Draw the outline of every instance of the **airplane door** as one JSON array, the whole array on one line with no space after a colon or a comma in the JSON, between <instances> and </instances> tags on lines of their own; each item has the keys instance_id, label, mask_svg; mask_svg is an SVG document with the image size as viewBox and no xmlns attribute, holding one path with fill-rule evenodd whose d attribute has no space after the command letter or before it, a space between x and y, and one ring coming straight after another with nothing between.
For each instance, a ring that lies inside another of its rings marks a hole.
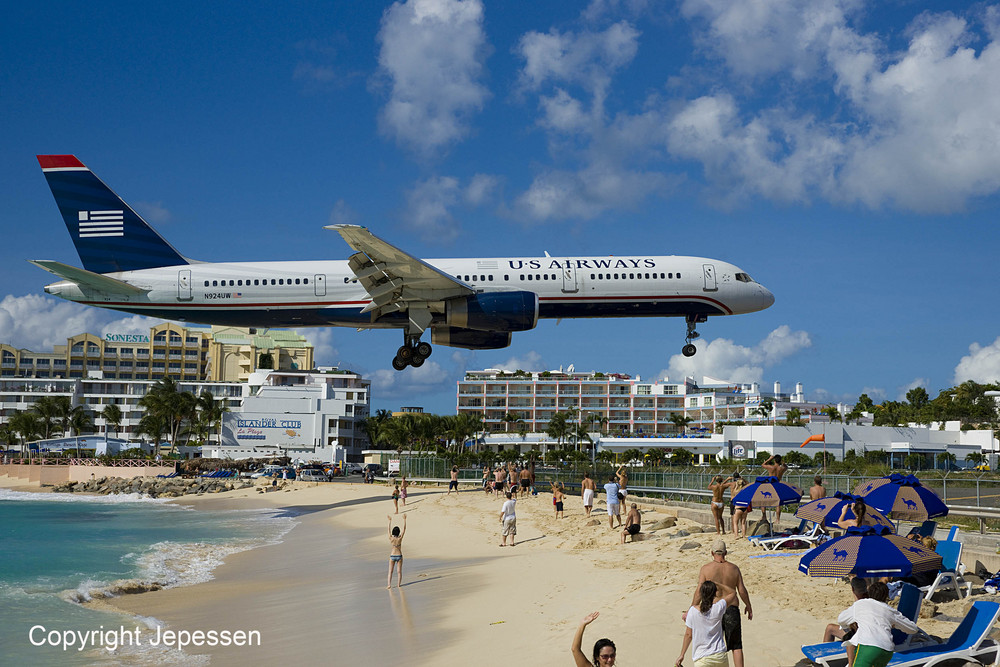
<instances>
[{"instance_id":1,"label":"airplane door","mask_svg":"<svg viewBox=\"0 0 1000 667\"><path fill-rule=\"evenodd\" d=\"M579 288L577 281L577 275L576 268L572 267L562 269L562 278L563 282L562 287L562 292L567 293L574 293L578 292Z\"/></svg>"},{"instance_id":2,"label":"airplane door","mask_svg":"<svg viewBox=\"0 0 1000 667\"><path fill-rule=\"evenodd\" d=\"M704 291L717 291L718 289L716 275L714 265L710 264L703 264L704 282Z\"/></svg>"},{"instance_id":3,"label":"airplane door","mask_svg":"<svg viewBox=\"0 0 1000 667\"><path fill-rule=\"evenodd\" d=\"M317 296L326 296L325 274L315 274L314 277L314 294Z\"/></svg>"},{"instance_id":4,"label":"airplane door","mask_svg":"<svg viewBox=\"0 0 1000 667\"><path fill-rule=\"evenodd\" d=\"M178 270L178 300L192 300L191 275L191 270Z\"/></svg>"}]
</instances>

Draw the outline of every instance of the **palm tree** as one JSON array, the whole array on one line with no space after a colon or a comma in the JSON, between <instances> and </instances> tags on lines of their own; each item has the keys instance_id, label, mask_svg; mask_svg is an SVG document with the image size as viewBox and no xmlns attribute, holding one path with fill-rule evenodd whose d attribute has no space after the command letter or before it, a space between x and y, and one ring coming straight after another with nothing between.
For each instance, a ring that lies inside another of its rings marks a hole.
<instances>
[{"instance_id":1,"label":"palm tree","mask_svg":"<svg viewBox=\"0 0 1000 667\"><path fill-rule=\"evenodd\" d=\"M771 399L766 398L761 400L759 407L756 408L750 411L750 414L759 416L764 420L770 419L774 405Z\"/></svg>"},{"instance_id":2,"label":"palm tree","mask_svg":"<svg viewBox=\"0 0 1000 667\"><path fill-rule=\"evenodd\" d=\"M19 412L10 418L9 423L10 429L20 437L22 452L28 441L38 439L42 432L42 426L41 419L38 415L31 412Z\"/></svg>"},{"instance_id":3,"label":"palm tree","mask_svg":"<svg viewBox=\"0 0 1000 667\"><path fill-rule=\"evenodd\" d=\"M550 420L546 429L546 435L557 440L558 449L562 449L562 440L566 438L570 431L570 427L567 421L567 413L559 411L555 413Z\"/></svg>"},{"instance_id":4,"label":"palm tree","mask_svg":"<svg viewBox=\"0 0 1000 667\"><path fill-rule=\"evenodd\" d=\"M826 405L821 411L821 413L827 415L831 423L836 422L841 422L842 418L840 413L835 406L831 405Z\"/></svg>"},{"instance_id":5,"label":"palm tree","mask_svg":"<svg viewBox=\"0 0 1000 667\"><path fill-rule=\"evenodd\" d=\"M155 415L162 421L165 431L169 434L171 445L170 453L173 454L185 420L190 420L196 412L197 398L190 392L179 392L176 381L166 375L157 381L139 401L139 405L145 409L147 413Z\"/></svg>"},{"instance_id":6,"label":"palm tree","mask_svg":"<svg viewBox=\"0 0 1000 667\"><path fill-rule=\"evenodd\" d=\"M79 437L83 431L92 429L93 423L89 411L81 406L74 406L70 412L68 422L73 435L77 437L76 446L76 455L79 459L80 454L79 443Z\"/></svg>"},{"instance_id":7,"label":"palm tree","mask_svg":"<svg viewBox=\"0 0 1000 667\"><path fill-rule=\"evenodd\" d=\"M203 391L197 398L195 403L197 411L195 421L200 436L205 441L210 440L213 428L217 425L219 432L219 444L221 447L221 424L224 414L230 410L226 407L224 407L220 401L215 400L214 395L207 391Z\"/></svg>"},{"instance_id":8,"label":"palm tree","mask_svg":"<svg viewBox=\"0 0 1000 667\"><path fill-rule=\"evenodd\" d=\"M800 426L803 424L802 419L802 413L800 409L792 407L786 413L785 420L785 424L789 426Z\"/></svg>"},{"instance_id":9,"label":"palm tree","mask_svg":"<svg viewBox=\"0 0 1000 667\"><path fill-rule=\"evenodd\" d=\"M42 435L45 440L49 438L54 424L57 419L57 414L58 410L55 399L57 397L47 396L42 396L34 402L31 409L40 419L40 423L42 431Z\"/></svg>"},{"instance_id":10,"label":"palm tree","mask_svg":"<svg viewBox=\"0 0 1000 667\"><path fill-rule=\"evenodd\" d=\"M167 432L167 423L165 417L157 413L151 412L146 412L140 419L135 431L136 434L147 435L153 440L156 452L158 454L163 435Z\"/></svg>"},{"instance_id":11,"label":"palm tree","mask_svg":"<svg viewBox=\"0 0 1000 667\"><path fill-rule=\"evenodd\" d=\"M108 404L102 410L101 415L105 422L105 435L106 437L109 427L114 427L114 432L116 436L123 417L121 410L116 404Z\"/></svg>"},{"instance_id":12,"label":"palm tree","mask_svg":"<svg viewBox=\"0 0 1000 667\"><path fill-rule=\"evenodd\" d=\"M368 437L370 444L374 447L378 445L383 440L383 430L385 425L392 417L390 411L383 409L378 409L375 414L361 420L360 425L362 429Z\"/></svg>"},{"instance_id":13,"label":"palm tree","mask_svg":"<svg viewBox=\"0 0 1000 667\"><path fill-rule=\"evenodd\" d=\"M686 433L686 427L694 420L680 413L671 413L669 420L673 426L679 430L682 436Z\"/></svg>"}]
</instances>

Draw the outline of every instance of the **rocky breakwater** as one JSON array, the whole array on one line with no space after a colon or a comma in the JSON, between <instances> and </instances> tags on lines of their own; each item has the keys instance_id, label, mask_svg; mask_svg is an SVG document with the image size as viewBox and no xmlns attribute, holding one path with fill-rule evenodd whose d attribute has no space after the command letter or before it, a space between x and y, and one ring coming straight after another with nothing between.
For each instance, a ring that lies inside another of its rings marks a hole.
<instances>
[{"instance_id":1,"label":"rocky breakwater","mask_svg":"<svg viewBox=\"0 0 1000 667\"><path fill-rule=\"evenodd\" d=\"M252 482L228 479L194 478L190 479L176 478L137 477L133 478L102 477L84 482L71 481L54 486L51 491L61 493L86 493L102 495L115 494L141 494L153 497L179 497L185 495L199 495L207 493L219 493L239 489L249 488L253 486Z\"/></svg>"}]
</instances>

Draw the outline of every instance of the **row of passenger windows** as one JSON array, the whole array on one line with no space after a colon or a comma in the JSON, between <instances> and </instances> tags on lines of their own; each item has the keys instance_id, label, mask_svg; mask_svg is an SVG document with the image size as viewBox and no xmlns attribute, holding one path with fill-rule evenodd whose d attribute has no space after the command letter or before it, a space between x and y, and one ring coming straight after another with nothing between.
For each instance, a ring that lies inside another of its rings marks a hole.
<instances>
[{"instance_id":1,"label":"row of passenger windows","mask_svg":"<svg viewBox=\"0 0 1000 667\"><path fill-rule=\"evenodd\" d=\"M220 280L204 281L204 287L248 286L287 285L309 285L309 278L284 278L274 279L272 278L268 284L268 279L227 280Z\"/></svg>"},{"instance_id":2,"label":"row of passenger windows","mask_svg":"<svg viewBox=\"0 0 1000 667\"><path fill-rule=\"evenodd\" d=\"M681 279L681 273L651 273L636 273L620 274L616 273L612 274L590 274L591 280L596 280L627 279L631 280L640 279Z\"/></svg>"}]
</instances>

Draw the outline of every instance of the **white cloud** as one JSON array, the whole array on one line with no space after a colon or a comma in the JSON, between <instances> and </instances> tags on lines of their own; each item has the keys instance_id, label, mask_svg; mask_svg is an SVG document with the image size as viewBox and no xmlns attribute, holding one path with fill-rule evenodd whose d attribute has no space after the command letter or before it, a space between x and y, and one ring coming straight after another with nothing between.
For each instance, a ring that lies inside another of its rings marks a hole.
<instances>
[{"instance_id":1,"label":"white cloud","mask_svg":"<svg viewBox=\"0 0 1000 667\"><path fill-rule=\"evenodd\" d=\"M926 390L930 385L930 378L922 378L918 377L899 388L899 390L896 401L906 401L906 394L911 390L920 387Z\"/></svg>"},{"instance_id":2,"label":"white cloud","mask_svg":"<svg viewBox=\"0 0 1000 667\"><path fill-rule=\"evenodd\" d=\"M295 333L305 336L307 340L314 348L314 365L332 366L337 364L339 355L338 351L334 345L334 334L332 328L311 328L296 329Z\"/></svg>"},{"instance_id":3,"label":"white cloud","mask_svg":"<svg viewBox=\"0 0 1000 667\"><path fill-rule=\"evenodd\" d=\"M545 369L546 365L540 354L534 351L530 351L518 357L512 357L502 363L494 364L490 367L509 372L518 370L531 371L540 371Z\"/></svg>"},{"instance_id":4,"label":"white cloud","mask_svg":"<svg viewBox=\"0 0 1000 667\"><path fill-rule=\"evenodd\" d=\"M359 216L342 198L335 203L329 217L329 224L358 224Z\"/></svg>"},{"instance_id":5,"label":"white cloud","mask_svg":"<svg viewBox=\"0 0 1000 667\"><path fill-rule=\"evenodd\" d=\"M811 339L806 331L793 331L785 324L772 331L764 340L752 347L741 346L728 339L719 338L699 347L698 353L691 358L678 354L671 357L668 369L660 373L658 377L668 376L675 381L680 381L685 377L692 376L698 380L705 375L729 381L742 383L761 382L766 368L775 366L787 358L811 346Z\"/></svg>"},{"instance_id":6,"label":"white cloud","mask_svg":"<svg viewBox=\"0 0 1000 667\"><path fill-rule=\"evenodd\" d=\"M500 179L494 175L490 175L477 173L472 178L469 184L465 189L463 195L464 201L471 206L478 206L489 202L494 196L500 184Z\"/></svg>"},{"instance_id":7,"label":"white cloud","mask_svg":"<svg viewBox=\"0 0 1000 667\"><path fill-rule=\"evenodd\" d=\"M406 194L407 206L405 216L408 226L417 231L427 240L452 241L458 234L458 223L450 211L459 200L460 191L458 179L451 177L433 177L417 183Z\"/></svg>"},{"instance_id":8,"label":"white cloud","mask_svg":"<svg viewBox=\"0 0 1000 667\"><path fill-rule=\"evenodd\" d=\"M411 400L416 396L427 394L432 394L445 389L455 389L456 375L454 370L445 368L434 361L428 359L420 368L409 367L402 371L383 369L376 370L370 376L373 398L381 401L387 398L406 397Z\"/></svg>"},{"instance_id":9,"label":"white cloud","mask_svg":"<svg viewBox=\"0 0 1000 667\"><path fill-rule=\"evenodd\" d=\"M973 342L969 347L969 354L961 358L954 371L953 384L958 385L966 381L971 380L980 383L1000 382L1000 336L993 343L985 347Z\"/></svg>"},{"instance_id":10,"label":"white cloud","mask_svg":"<svg viewBox=\"0 0 1000 667\"><path fill-rule=\"evenodd\" d=\"M38 295L26 295L19 298L8 294L0 303L0 340L13 346L39 352L51 352L54 345L65 345L68 337L82 333L98 331L108 316L97 309Z\"/></svg>"},{"instance_id":11,"label":"white cloud","mask_svg":"<svg viewBox=\"0 0 1000 667\"><path fill-rule=\"evenodd\" d=\"M425 158L430 157L467 136L470 130L470 116L482 108L489 96L487 88L480 82L488 49L484 27L484 9L480 0L411 0L394 3L383 15L378 40L380 44L378 79L387 83L389 98L379 116L381 132Z\"/></svg>"}]
</instances>

